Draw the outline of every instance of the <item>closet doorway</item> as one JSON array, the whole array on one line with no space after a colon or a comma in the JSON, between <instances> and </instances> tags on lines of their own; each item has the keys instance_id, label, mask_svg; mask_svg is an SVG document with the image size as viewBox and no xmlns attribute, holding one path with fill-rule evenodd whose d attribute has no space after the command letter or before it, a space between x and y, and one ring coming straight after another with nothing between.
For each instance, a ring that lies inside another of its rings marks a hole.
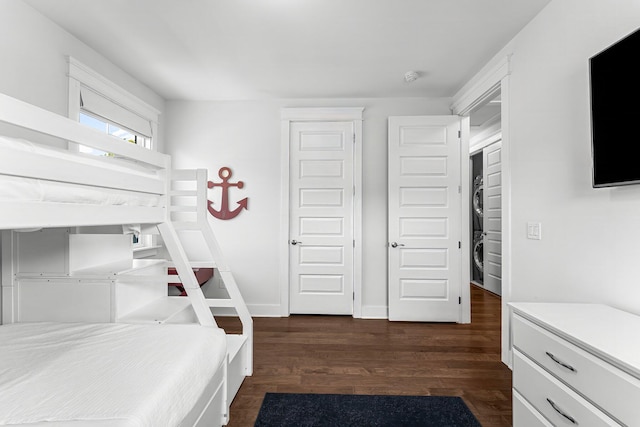
<instances>
[{"instance_id":1,"label":"closet doorway","mask_svg":"<svg viewBox=\"0 0 640 427\"><path fill-rule=\"evenodd\" d=\"M287 286L282 293L283 314L322 314L359 316L360 274L360 225L361 221L360 172L361 119L362 109L294 109L283 109L283 149L286 153L286 175L282 178L287 197L282 210L288 213L282 227L286 234L287 250L283 252L283 258L286 262L282 275Z\"/></svg>"},{"instance_id":2,"label":"closet doorway","mask_svg":"<svg viewBox=\"0 0 640 427\"><path fill-rule=\"evenodd\" d=\"M500 96L498 95L477 110L471 113L470 174L471 202L470 223L471 231L471 275L472 283L497 295L502 295L502 146L501 123L501 107Z\"/></svg>"},{"instance_id":3,"label":"closet doorway","mask_svg":"<svg viewBox=\"0 0 640 427\"><path fill-rule=\"evenodd\" d=\"M512 366L513 354L511 350L510 334L511 326L510 311L507 304L511 301L511 256L512 246L511 201L510 121L510 56L509 55L497 60L470 81L465 88L455 95L452 105L452 111L456 114L470 118L471 122L477 125L479 112L493 101L497 111L495 116L499 123L495 123L495 138L501 140L501 230L501 359L507 366ZM487 138L482 138L474 127L472 133L469 155L474 154L479 149L478 142ZM465 181L467 189L472 190L472 177ZM467 215L468 224L471 225L471 213L469 208ZM470 231L466 239L472 239L474 234ZM469 251L467 260L470 260L471 252ZM467 171L471 172L471 165Z\"/></svg>"}]
</instances>

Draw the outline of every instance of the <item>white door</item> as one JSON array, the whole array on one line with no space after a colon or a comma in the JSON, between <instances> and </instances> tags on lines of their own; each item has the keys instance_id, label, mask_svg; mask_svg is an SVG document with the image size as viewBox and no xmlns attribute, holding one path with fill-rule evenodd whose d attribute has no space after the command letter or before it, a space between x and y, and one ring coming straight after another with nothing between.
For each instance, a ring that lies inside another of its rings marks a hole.
<instances>
[{"instance_id":1,"label":"white door","mask_svg":"<svg viewBox=\"0 0 640 427\"><path fill-rule=\"evenodd\" d=\"M354 122L292 122L290 128L290 252L290 313L295 314L353 314L353 204L354 182L353 174Z\"/></svg>"},{"instance_id":2,"label":"white door","mask_svg":"<svg viewBox=\"0 0 640 427\"><path fill-rule=\"evenodd\" d=\"M461 235L462 231L461 158L461 119L456 116L426 116L422 117L389 117L389 164L388 168L389 240L388 256L389 264L389 319L403 321L458 321L460 317L460 305L462 266Z\"/></svg>"},{"instance_id":3,"label":"white door","mask_svg":"<svg viewBox=\"0 0 640 427\"><path fill-rule=\"evenodd\" d=\"M501 142L496 142L483 149L483 220L484 244L483 243L484 288L501 296L502 247L501 243L502 237L501 229L502 225L502 198L501 190L502 186L501 161Z\"/></svg>"}]
</instances>

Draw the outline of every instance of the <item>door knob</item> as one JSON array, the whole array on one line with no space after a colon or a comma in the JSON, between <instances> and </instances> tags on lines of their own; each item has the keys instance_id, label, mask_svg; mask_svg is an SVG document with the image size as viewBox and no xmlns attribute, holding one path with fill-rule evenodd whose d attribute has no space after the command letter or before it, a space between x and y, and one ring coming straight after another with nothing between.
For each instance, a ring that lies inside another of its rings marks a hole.
<instances>
[{"instance_id":1,"label":"door knob","mask_svg":"<svg viewBox=\"0 0 640 427\"><path fill-rule=\"evenodd\" d=\"M395 248L399 246L405 246L404 244L400 244L396 242L393 242L389 245L393 248Z\"/></svg>"},{"instance_id":2,"label":"door knob","mask_svg":"<svg viewBox=\"0 0 640 427\"><path fill-rule=\"evenodd\" d=\"M291 240L291 244L293 245L302 244L302 242L301 241Z\"/></svg>"}]
</instances>

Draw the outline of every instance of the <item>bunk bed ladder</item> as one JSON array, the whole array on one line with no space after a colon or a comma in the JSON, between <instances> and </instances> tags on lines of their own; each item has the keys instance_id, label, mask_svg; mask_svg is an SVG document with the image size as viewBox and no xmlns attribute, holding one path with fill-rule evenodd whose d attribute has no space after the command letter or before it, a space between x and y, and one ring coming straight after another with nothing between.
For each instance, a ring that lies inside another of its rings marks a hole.
<instances>
[{"instance_id":1,"label":"bunk bed ladder","mask_svg":"<svg viewBox=\"0 0 640 427\"><path fill-rule=\"evenodd\" d=\"M202 324L216 324L211 309L221 308L225 310L234 309L242 325L242 334L227 334L228 352L228 402L232 400L245 377L252 375L253 357L253 327L250 313L242 297L233 275L226 262L209 221L207 209L207 169L172 171L169 211L170 221L159 225L158 228L198 320ZM228 298L206 298L203 293L193 271L197 267L213 267L224 285ZM205 260L190 260L185 247L189 247L189 237L185 235L185 231L204 243L204 247L198 247L208 254Z\"/></svg>"},{"instance_id":2,"label":"bunk bed ladder","mask_svg":"<svg viewBox=\"0 0 640 427\"><path fill-rule=\"evenodd\" d=\"M166 222L157 225L163 240L166 248L173 262L182 282L183 286L193 308L199 323L204 326L217 326L208 306L205 301L204 295L193 272L191 264L182 246L178 235L171 222Z\"/></svg>"}]
</instances>

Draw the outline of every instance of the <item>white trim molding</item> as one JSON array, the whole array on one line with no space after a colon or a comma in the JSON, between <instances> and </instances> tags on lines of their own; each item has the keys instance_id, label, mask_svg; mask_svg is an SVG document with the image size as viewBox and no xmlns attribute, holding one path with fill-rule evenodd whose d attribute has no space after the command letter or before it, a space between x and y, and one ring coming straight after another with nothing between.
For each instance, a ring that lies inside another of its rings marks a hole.
<instances>
[{"instance_id":1,"label":"white trim molding","mask_svg":"<svg viewBox=\"0 0 640 427\"><path fill-rule=\"evenodd\" d=\"M333 121L362 121L364 107L348 107L322 108L282 108L281 113L281 120L286 121Z\"/></svg>"},{"instance_id":2,"label":"white trim molding","mask_svg":"<svg viewBox=\"0 0 640 427\"><path fill-rule=\"evenodd\" d=\"M252 317L282 317L280 307L280 305L276 304L247 304L247 308L249 312ZM237 311L233 308L217 307L212 309L213 316L218 316L237 317Z\"/></svg>"},{"instance_id":3,"label":"white trim molding","mask_svg":"<svg viewBox=\"0 0 640 427\"><path fill-rule=\"evenodd\" d=\"M354 125L355 148L354 157L354 225L353 234L355 242L353 268L353 287L354 291L353 312L353 318L362 318L362 255L363 251L362 242L362 171L363 115L364 107L343 107L329 108L297 107L295 108L281 108L281 115L281 214L279 256L280 260L280 315L286 317L290 316L289 297L290 288L289 265L289 214L290 210L289 201L290 182L289 173L289 163L290 123L298 121L351 121Z\"/></svg>"},{"instance_id":4,"label":"white trim molding","mask_svg":"<svg viewBox=\"0 0 640 427\"><path fill-rule=\"evenodd\" d=\"M131 94L127 91L109 80L89 67L74 58L70 56L66 58L69 65L69 78L74 80L108 98L115 103L137 114L146 119L157 123L161 112L152 106Z\"/></svg>"},{"instance_id":5,"label":"white trim molding","mask_svg":"<svg viewBox=\"0 0 640 427\"><path fill-rule=\"evenodd\" d=\"M485 147L496 141L501 139L501 114L499 114L494 117L483 124L482 130L478 132L470 139L469 150L470 156L480 151Z\"/></svg>"},{"instance_id":6,"label":"white trim molding","mask_svg":"<svg viewBox=\"0 0 640 427\"><path fill-rule=\"evenodd\" d=\"M470 147L470 156L480 153L485 148L489 146L494 143L502 140L502 133L500 129L495 132L488 134L483 138L477 141L474 145Z\"/></svg>"},{"instance_id":7,"label":"white trim molding","mask_svg":"<svg viewBox=\"0 0 640 427\"><path fill-rule=\"evenodd\" d=\"M363 305L361 311L361 319L388 319L388 306L379 306Z\"/></svg>"},{"instance_id":8,"label":"white trim molding","mask_svg":"<svg viewBox=\"0 0 640 427\"><path fill-rule=\"evenodd\" d=\"M450 108L454 114L461 115L467 115L476 108L493 97L500 89L501 80L511 74L510 65L510 54L500 61L494 66L477 75L471 80L453 97L453 101Z\"/></svg>"},{"instance_id":9,"label":"white trim molding","mask_svg":"<svg viewBox=\"0 0 640 427\"><path fill-rule=\"evenodd\" d=\"M473 78L454 96L451 108L454 113L460 115L467 115L499 93L501 97L501 127L500 134L502 141L502 270L502 292L501 301L502 305L501 340L501 359L507 366L512 367L512 353L510 337L510 320L508 303L511 299L512 225L511 216L511 198L510 125L510 89L509 80L511 72L510 54L494 64L485 68Z\"/></svg>"}]
</instances>

